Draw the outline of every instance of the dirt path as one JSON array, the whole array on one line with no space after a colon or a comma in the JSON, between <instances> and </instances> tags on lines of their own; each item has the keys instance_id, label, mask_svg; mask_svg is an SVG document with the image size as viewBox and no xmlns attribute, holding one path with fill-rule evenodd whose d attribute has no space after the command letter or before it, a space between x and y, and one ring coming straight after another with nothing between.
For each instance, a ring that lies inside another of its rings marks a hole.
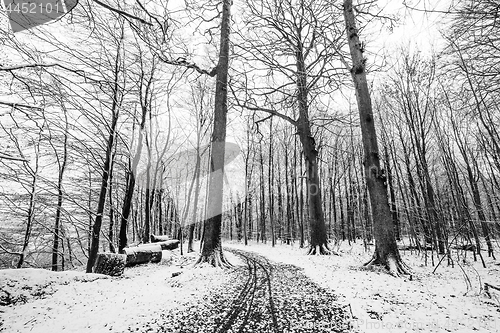
<instances>
[{"instance_id":1,"label":"dirt path","mask_svg":"<svg viewBox=\"0 0 500 333\"><path fill-rule=\"evenodd\" d=\"M275 263L270 261L264 257L250 252L232 249L225 249L239 256L245 261L247 267L237 267L228 273L233 275L232 283L215 293L205 302L195 305L187 312L170 312L162 316L163 323L162 328L163 332L212 332L216 333L229 332L289 333L296 332L349 332L347 309L343 309L337 302L336 296L329 291L320 287L304 275L298 267Z\"/></svg>"}]
</instances>

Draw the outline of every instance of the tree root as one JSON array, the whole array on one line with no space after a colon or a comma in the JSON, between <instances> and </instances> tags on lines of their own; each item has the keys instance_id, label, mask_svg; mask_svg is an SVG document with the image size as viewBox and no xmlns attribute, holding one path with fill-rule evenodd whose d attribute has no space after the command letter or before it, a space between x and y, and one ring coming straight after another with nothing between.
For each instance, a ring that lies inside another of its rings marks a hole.
<instances>
[{"instance_id":1,"label":"tree root","mask_svg":"<svg viewBox=\"0 0 500 333\"><path fill-rule=\"evenodd\" d=\"M393 256L388 256L385 261L375 254L374 255L371 260L364 264L363 266L369 268L376 266L381 266L387 269L388 273L395 277L400 277L404 275L410 275L410 280L412 276L409 267L400 259L398 259Z\"/></svg>"},{"instance_id":2,"label":"tree root","mask_svg":"<svg viewBox=\"0 0 500 333\"><path fill-rule=\"evenodd\" d=\"M214 267L227 268L233 267L233 266L225 257L221 251L216 250L211 253L212 254L206 255L200 255L200 256L194 265L195 266L199 265L203 263L208 263Z\"/></svg>"},{"instance_id":3,"label":"tree root","mask_svg":"<svg viewBox=\"0 0 500 333\"><path fill-rule=\"evenodd\" d=\"M307 254L308 255L338 255L338 253L330 249L327 244L321 244L323 245L319 245L315 246L311 245Z\"/></svg>"}]
</instances>

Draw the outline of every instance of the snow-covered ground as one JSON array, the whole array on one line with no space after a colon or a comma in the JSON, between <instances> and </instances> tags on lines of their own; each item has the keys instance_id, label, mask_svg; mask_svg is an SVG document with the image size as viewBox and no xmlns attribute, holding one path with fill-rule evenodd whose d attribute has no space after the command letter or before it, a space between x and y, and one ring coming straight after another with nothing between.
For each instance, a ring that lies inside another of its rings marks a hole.
<instances>
[{"instance_id":1,"label":"snow-covered ground","mask_svg":"<svg viewBox=\"0 0 500 333\"><path fill-rule=\"evenodd\" d=\"M225 246L259 253L274 261L295 265L304 269L304 273L325 288L330 288L341 297L340 301L352 308L352 324L361 332L500 332L500 302L493 292L491 298L487 297L481 287L486 283L500 286L500 266L486 257L487 269L482 268L480 262L474 263L469 252L466 262L460 261L460 266L448 267L445 259L434 275L432 265L424 266L423 258L417 254L403 253L404 260L413 270L412 279L392 277L384 272L363 269L362 265L370 256L359 243L351 246L344 244L338 249L340 256L305 256L306 250L294 246L278 245L273 248L269 245L252 243L246 247L241 244L224 242ZM154 332L153 322L163 313L170 309L179 308L189 311L191 304L206 301L210 293L228 282L229 276L225 271L204 265L196 268L191 267L198 254L191 254L181 257L177 251L164 251L164 258L161 263L144 265L127 268L123 277L113 278L96 274L88 275L80 271L55 272L33 269L9 270L0 271L0 301L14 304L0 306L0 332L35 332L46 333L69 332L125 332L148 327ZM236 265L243 264L234 255L227 253L229 260ZM183 272L176 277L172 277L172 272Z\"/></svg>"},{"instance_id":2,"label":"snow-covered ground","mask_svg":"<svg viewBox=\"0 0 500 333\"><path fill-rule=\"evenodd\" d=\"M341 301L351 305L354 326L362 332L461 332L465 333L480 332L500 333L500 300L492 293L492 299L486 296L482 288L485 282L496 286L500 286L500 265L483 253L488 268L483 268L479 261L473 263L471 252L467 252L467 261L459 260L460 268L456 263L454 268L447 266L447 260L443 261L434 274L429 255L428 267L424 265L424 258L416 253L402 252L403 260L413 269L412 281L408 278L396 278L383 272L364 269L363 265L370 257L374 246L370 246L370 252L365 252L363 245L359 243L350 246L345 243L338 249L340 256L305 256L306 250L293 246L278 245L273 248L269 245L252 243L247 247L237 243L225 244L232 247L249 250L264 255L272 260L295 265L304 269L305 274L322 286L333 290L341 297ZM440 260L435 256L435 264ZM471 281L467 289L467 279ZM457 259L454 252L452 258Z\"/></svg>"},{"instance_id":3,"label":"snow-covered ground","mask_svg":"<svg viewBox=\"0 0 500 333\"><path fill-rule=\"evenodd\" d=\"M131 332L148 327L164 312L169 309L184 307L188 310L189 304L202 302L209 292L227 282L227 275L220 270L205 265L193 269L191 265L198 256L194 253L181 257L177 251L164 251L162 262L155 264L140 265L125 270L124 276L117 278L96 274L87 275L83 272L67 271L58 273L40 269L0 270L0 288L11 294L11 298L17 298L17 304L0 307L0 331L8 333L21 332L53 333L66 332ZM237 264L242 262L230 253L228 259ZM179 276L172 277L173 272L183 272ZM0 290L0 297L5 297L5 293Z\"/></svg>"}]
</instances>

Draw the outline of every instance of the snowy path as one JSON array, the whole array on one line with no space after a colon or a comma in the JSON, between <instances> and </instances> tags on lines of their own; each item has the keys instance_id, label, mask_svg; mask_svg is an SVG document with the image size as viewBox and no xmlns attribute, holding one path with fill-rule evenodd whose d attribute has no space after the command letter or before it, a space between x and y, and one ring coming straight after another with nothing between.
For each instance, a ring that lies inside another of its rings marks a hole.
<instances>
[{"instance_id":1,"label":"snowy path","mask_svg":"<svg viewBox=\"0 0 500 333\"><path fill-rule=\"evenodd\" d=\"M164 323L162 327L164 332L260 332L266 333L290 332L349 332L349 324L346 309L341 308L336 297L332 292L322 288L305 276L300 269L294 266L272 262L260 255L242 250L229 249L229 251L242 258L247 266L234 269L232 283L211 296L210 300L191 308L189 312L179 312L173 311L163 316Z\"/></svg>"},{"instance_id":2,"label":"snowy path","mask_svg":"<svg viewBox=\"0 0 500 333\"><path fill-rule=\"evenodd\" d=\"M278 244L274 248L268 245L252 243L248 246L225 242L226 257L235 266L229 269L214 268L207 264L192 266L199 256L196 252L180 255L178 250L165 252L161 263L142 265L126 269L122 277L115 278L86 274L82 271L53 272L41 269L0 270L0 332L17 333L53 333L194 332L316 332L349 332L349 321L356 331L368 333L407 333L411 332L444 333L448 332L465 333L475 332L500 333L498 315L500 308L500 294L485 295L483 288L484 282L500 286L500 268L495 260L486 257L488 268L482 268L481 263L463 258L454 266L441 265L436 273L432 273L432 266L424 266L422 254L407 252L401 253L414 272L413 279L395 278L381 271L361 268L373 249L365 250L361 244L345 245L337 250L342 256L305 256L305 250L298 247Z\"/></svg>"}]
</instances>

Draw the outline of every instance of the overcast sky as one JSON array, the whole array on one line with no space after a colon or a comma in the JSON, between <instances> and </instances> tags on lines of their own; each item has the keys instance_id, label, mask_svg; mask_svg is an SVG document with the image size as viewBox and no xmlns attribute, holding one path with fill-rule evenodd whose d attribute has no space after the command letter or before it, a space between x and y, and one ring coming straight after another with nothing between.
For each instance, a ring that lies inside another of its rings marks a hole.
<instances>
[{"instance_id":1,"label":"overcast sky","mask_svg":"<svg viewBox=\"0 0 500 333\"><path fill-rule=\"evenodd\" d=\"M402 46L408 46L414 49L418 48L425 53L429 53L433 51L438 51L442 44L442 39L439 31L446 26L448 18L443 14L432 12L432 10L436 10L440 11L445 10L449 7L450 0L439 0L433 1L430 5L428 0L406 1L411 6L420 10L413 10L404 5L403 0L383 0L379 2L384 11L398 17L398 22L393 31L389 33L386 29L387 34L381 33L380 38L380 44L376 46L385 50L389 56L393 55L395 50L399 49ZM431 10L427 12L422 10Z\"/></svg>"}]
</instances>

